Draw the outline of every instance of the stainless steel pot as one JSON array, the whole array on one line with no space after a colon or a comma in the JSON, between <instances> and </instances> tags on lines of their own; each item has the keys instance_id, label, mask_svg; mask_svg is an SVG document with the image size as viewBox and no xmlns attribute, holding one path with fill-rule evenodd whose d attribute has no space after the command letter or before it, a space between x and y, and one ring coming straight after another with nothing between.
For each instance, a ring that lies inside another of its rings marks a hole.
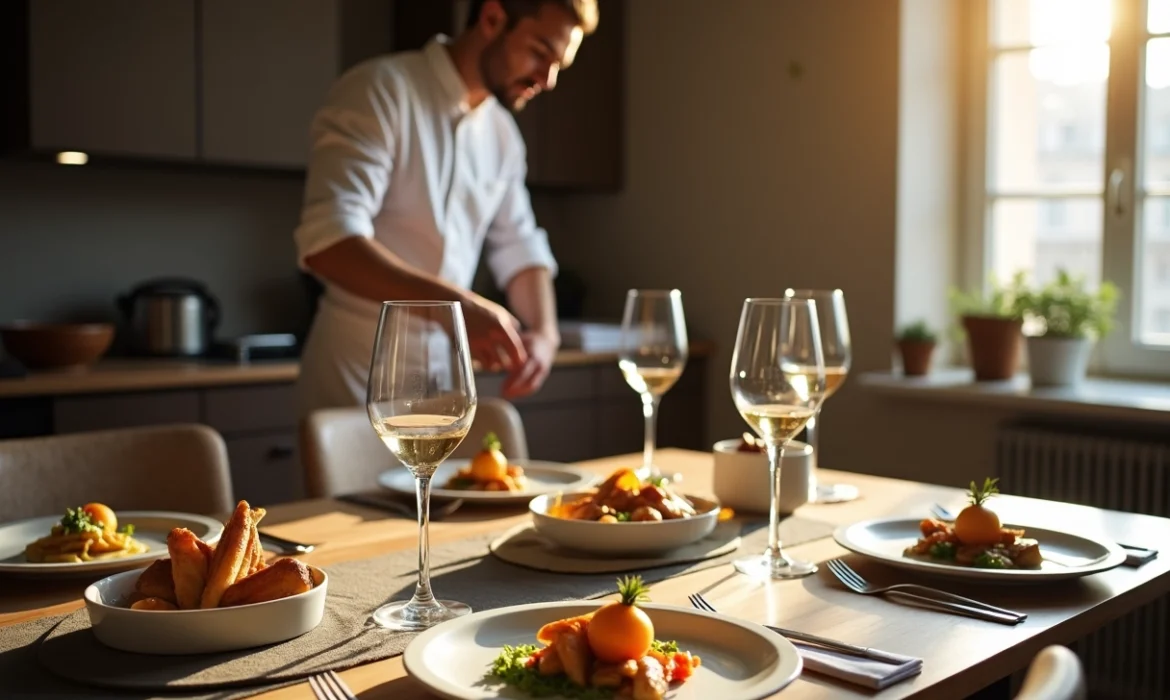
<instances>
[{"instance_id":1,"label":"stainless steel pot","mask_svg":"<svg viewBox=\"0 0 1170 700\"><path fill-rule=\"evenodd\" d=\"M210 347L219 318L219 304L201 282L182 278L164 278L144 282L118 298L117 303L128 325L131 351L137 354L178 357L200 356L206 353Z\"/></svg>"}]
</instances>

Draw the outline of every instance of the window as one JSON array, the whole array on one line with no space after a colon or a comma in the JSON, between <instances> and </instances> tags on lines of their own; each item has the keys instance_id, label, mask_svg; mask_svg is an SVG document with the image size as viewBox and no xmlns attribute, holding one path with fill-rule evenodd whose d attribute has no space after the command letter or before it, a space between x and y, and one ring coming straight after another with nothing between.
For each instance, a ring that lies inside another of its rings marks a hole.
<instances>
[{"instance_id":1,"label":"window","mask_svg":"<svg viewBox=\"0 0 1170 700\"><path fill-rule=\"evenodd\" d=\"M1170 0L984 0L978 5L981 53L977 95L986 101L982 118L973 120L972 140L977 187L969 214L978 268L968 268L969 277L1006 279L1023 269L1038 283L1050 279L1062 268L1086 277L1093 286L1107 278L1122 290L1117 329L1102 345L1104 368L1119 371L1170 371L1170 108Z\"/></svg>"}]
</instances>

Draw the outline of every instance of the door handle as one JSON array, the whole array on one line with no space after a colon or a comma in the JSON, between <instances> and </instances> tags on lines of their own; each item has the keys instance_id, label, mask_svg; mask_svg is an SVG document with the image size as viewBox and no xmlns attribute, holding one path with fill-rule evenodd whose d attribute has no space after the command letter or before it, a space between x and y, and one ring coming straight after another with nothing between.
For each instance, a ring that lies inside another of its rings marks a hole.
<instances>
[{"instance_id":1,"label":"door handle","mask_svg":"<svg viewBox=\"0 0 1170 700\"><path fill-rule=\"evenodd\" d=\"M1108 183L1108 190L1109 206L1117 217L1124 215L1125 211L1122 201L1121 194L1121 189L1124 182L1126 173L1124 169L1120 167L1116 167L1110 172Z\"/></svg>"}]
</instances>

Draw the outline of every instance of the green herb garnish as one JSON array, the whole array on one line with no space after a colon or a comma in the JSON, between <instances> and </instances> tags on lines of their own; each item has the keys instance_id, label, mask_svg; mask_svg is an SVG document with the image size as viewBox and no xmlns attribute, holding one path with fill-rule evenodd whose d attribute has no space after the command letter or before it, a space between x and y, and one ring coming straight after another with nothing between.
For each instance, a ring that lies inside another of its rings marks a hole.
<instances>
[{"instance_id":1,"label":"green herb garnish","mask_svg":"<svg viewBox=\"0 0 1170 700\"><path fill-rule=\"evenodd\" d=\"M982 553L975 558L974 562L974 566L978 568L999 569L1009 568L1009 560L1002 554L990 550Z\"/></svg>"},{"instance_id":2,"label":"green herb garnish","mask_svg":"<svg viewBox=\"0 0 1170 700\"><path fill-rule=\"evenodd\" d=\"M665 476L659 476L661 477L647 479L647 483L651 485L656 486L660 488L665 488L671 483L671 479Z\"/></svg>"},{"instance_id":3,"label":"green herb garnish","mask_svg":"<svg viewBox=\"0 0 1170 700\"><path fill-rule=\"evenodd\" d=\"M447 488L454 489L471 489L478 483L475 479L461 478L456 478L451 480L447 486Z\"/></svg>"},{"instance_id":4,"label":"green herb garnish","mask_svg":"<svg viewBox=\"0 0 1170 700\"><path fill-rule=\"evenodd\" d=\"M90 514L81 508L67 508L64 517L60 520L60 525L66 533L75 534L86 532L103 532L103 524L95 522Z\"/></svg>"},{"instance_id":5,"label":"green herb garnish","mask_svg":"<svg viewBox=\"0 0 1170 700\"><path fill-rule=\"evenodd\" d=\"M631 512L617 512L613 514L618 522L629 522L631 518Z\"/></svg>"},{"instance_id":6,"label":"green herb garnish","mask_svg":"<svg viewBox=\"0 0 1170 700\"><path fill-rule=\"evenodd\" d=\"M521 645L514 647L506 645L494 662L488 676L525 692L534 697L562 696L574 700L611 700L614 696L614 688L589 688L576 685L565 674L541 675L535 665L531 667L527 666L528 659L539 650L535 645Z\"/></svg>"},{"instance_id":7,"label":"green herb garnish","mask_svg":"<svg viewBox=\"0 0 1170 700\"><path fill-rule=\"evenodd\" d=\"M668 641L654 640L651 644L651 650L661 654L668 655L679 653L680 650L676 641Z\"/></svg>"},{"instance_id":8,"label":"green herb garnish","mask_svg":"<svg viewBox=\"0 0 1170 700\"><path fill-rule=\"evenodd\" d=\"M956 554L956 548L954 544L950 542L936 542L930 546L929 553L932 559L953 560Z\"/></svg>"},{"instance_id":9,"label":"green herb garnish","mask_svg":"<svg viewBox=\"0 0 1170 700\"><path fill-rule=\"evenodd\" d=\"M131 538L134 534L136 529L134 524L127 523L118 531L121 533Z\"/></svg>"}]
</instances>

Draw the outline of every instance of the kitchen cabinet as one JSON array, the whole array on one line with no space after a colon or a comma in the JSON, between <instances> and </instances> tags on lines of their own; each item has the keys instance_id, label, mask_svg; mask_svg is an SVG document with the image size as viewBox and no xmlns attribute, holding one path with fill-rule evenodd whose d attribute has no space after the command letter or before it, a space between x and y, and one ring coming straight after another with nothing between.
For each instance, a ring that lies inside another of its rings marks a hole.
<instances>
[{"instance_id":1,"label":"kitchen cabinet","mask_svg":"<svg viewBox=\"0 0 1170 700\"><path fill-rule=\"evenodd\" d=\"M515 116L528 150L528 185L536 187L600 191L619 191L624 181L624 93L626 9L624 0L599 0L600 23L594 34L585 38L573 65L564 71L552 92L538 96ZM394 23L394 46L396 50L418 49L437 33L453 35L461 31L466 19L466 0L430 0L426 2L400 2L396 5Z\"/></svg>"},{"instance_id":2,"label":"kitchen cabinet","mask_svg":"<svg viewBox=\"0 0 1170 700\"><path fill-rule=\"evenodd\" d=\"M27 39L27 52L2 69L29 98L6 97L5 104L28 110L28 123L5 127L5 150L43 152L77 150L100 155L284 169L303 169L308 159L310 122L333 80L354 63L391 50L393 5L385 0L120 0L98 3L87 0L25 0L21 5L27 17L27 37L6 26L0 33L7 46L20 46ZM22 13L8 10L1 17L19 18Z\"/></svg>"},{"instance_id":3,"label":"kitchen cabinet","mask_svg":"<svg viewBox=\"0 0 1170 700\"><path fill-rule=\"evenodd\" d=\"M75 150L104 154L190 160L196 156L196 20L194 3L171 0L117 0L111 3L88 0L37 0L28 4L29 51L28 60L29 143L33 149L46 151Z\"/></svg>"},{"instance_id":4,"label":"kitchen cabinet","mask_svg":"<svg viewBox=\"0 0 1170 700\"><path fill-rule=\"evenodd\" d=\"M200 42L202 59L200 80L201 158L209 162L284 168L304 168L307 161L310 122L333 80L347 68L363 59L390 50L391 6L382 0L202 0Z\"/></svg>"}]
</instances>

